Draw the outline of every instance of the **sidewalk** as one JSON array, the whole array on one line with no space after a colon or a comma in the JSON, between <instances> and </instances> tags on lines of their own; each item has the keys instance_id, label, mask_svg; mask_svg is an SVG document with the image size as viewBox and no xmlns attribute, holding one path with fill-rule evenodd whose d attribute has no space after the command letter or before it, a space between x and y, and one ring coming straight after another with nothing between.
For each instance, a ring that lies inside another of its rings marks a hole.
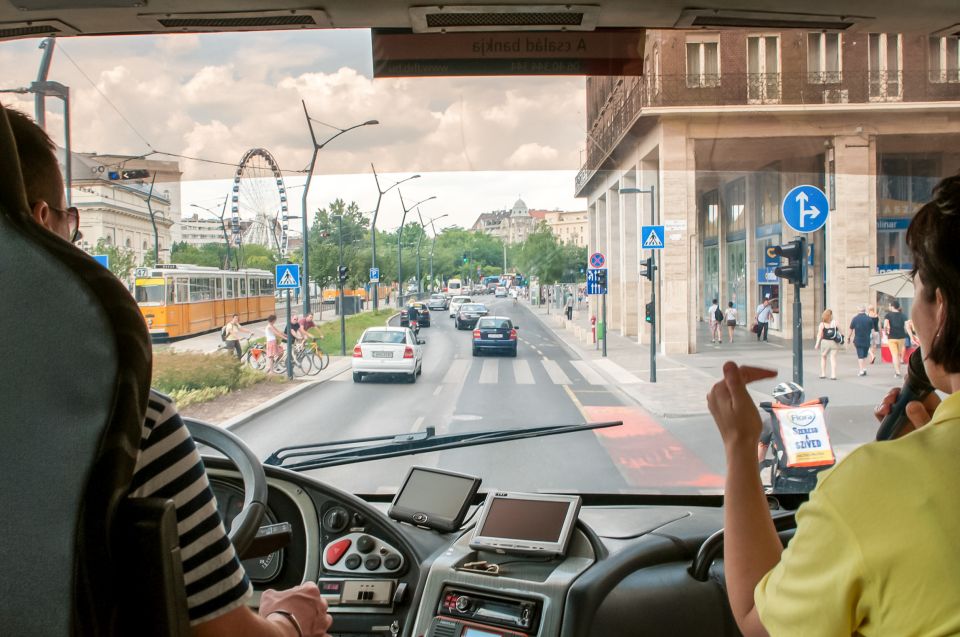
<instances>
[{"instance_id":1,"label":"sidewalk","mask_svg":"<svg viewBox=\"0 0 960 637\"><path fill-rule=\"evenodd\" d=\"M792 342L772 335L767 343L757 342L755 335L743 327L737 327L733 343L711 344L708 326L701 323L698 327L697 353L682 355L656 355L657 383L649 383L649 348L615 331L609 331L606 358L592 341L588 310L575 310L573 321L567 321L557 309L527 305L528 309L580 357L589 361L616 386L635 399L652 414L662 417L689 417L709 414L705 397L713 384L722 377L722 366L727 360L775 369L779 372L776 379L754 383L750 392L756 401L771 400L769 393L777 383L792 379ZM852 346L847 346L837 354L837 380L819 379L820 356L809 339L804 342L804 385L808 397L830 396L831 405L842 406L876 405L891 387L902 385L902 379L893 378L892 366L878 362L868 368L868 376L857 377L857 363ZM641 328L649 332L649 327L644 323Z\"/></svg>"}]
</instances>

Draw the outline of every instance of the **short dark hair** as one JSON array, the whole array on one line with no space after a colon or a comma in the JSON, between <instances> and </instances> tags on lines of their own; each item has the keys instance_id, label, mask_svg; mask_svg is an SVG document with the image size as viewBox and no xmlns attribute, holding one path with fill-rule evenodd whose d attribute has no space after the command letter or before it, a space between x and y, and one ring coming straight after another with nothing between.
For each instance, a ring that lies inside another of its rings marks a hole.
<instances>
[{"instance_id":1,"label":"short dark hair","mask_svg":"<svg viewBox=\"0 0 960 637\"><path fill-rule=\"evenodd\" d=\"M940 291L945 307L944 319L930 343L923 346L924 355L950 373L960 373L960 252L956 248L956 241L960 234L960 175L944 178L935 188L932 200L920 208L912 219L906 235L906 242L912 254L914 266L911 274L920 276L924 286L924 300L932 303L936 296L936 290Z\"/></svg>"},{"instance_id":2,"label":"short dark hair","mask_svg":"<svg viewBox=\"0 0 960 637\"><path fill-rule=\"evenodd\" d=\"M272 314L267 317L267 321L270 322L274 322L276 319L277 318L275 314Z\"/></svg>"},{"instance_id":3,"label":"short dark hair","mask_svg":"<svg viewBox=\"0 0 960 637\"><path fill-rule=\"evenodd\" d=\"M728 307L734 307L734 303L733 301L729 301L728 303Z\"/></svg>"},{"instance_id":4,"label":"short dark hair","mask_svg":"<svg viewBox=\"0 0 960 637\"><path fill-rule=\"evenodd\" d=\"M717 304L718 303L718 299L714 298L712 301L713 304Z\"/></svg>"},{"instance_id":5,"label":"short dark hair","mask_svg":"<svg viewBox=\"0 0 960 637\"><path fill-rule=\"evenodd\" d=\"M890 306L899 311L901 309L901 305L899 301L900 300L894 299L890 302Z\"/></svg>"},{"instance_id":6,"label":"short dark hair","mask_svg":"<svg viewBox=\"0 0 960 637\"><path fill-rule=\"evenodd\" d=\"M56 146L44 130L25 114L13 109L3 107L7 115L17 147L18 158L21 166L27 198L30 204L42 200L53 206L59 205L62 195L63 182L55 178L61 174L56 154Z\"/></svg>"}]
</instances>

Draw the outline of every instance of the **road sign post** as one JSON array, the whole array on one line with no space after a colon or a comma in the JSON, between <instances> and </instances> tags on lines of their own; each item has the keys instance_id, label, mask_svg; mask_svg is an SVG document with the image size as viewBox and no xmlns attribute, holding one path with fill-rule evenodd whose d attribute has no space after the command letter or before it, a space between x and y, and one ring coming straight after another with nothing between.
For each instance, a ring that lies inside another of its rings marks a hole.
<instances>
[{"instance_id":1,"label":"road sign post","mask_svg":"<svg viewBox=\"0 0 960 637\"><path fill-rule=\"evenodd\" d=\"M591 267L587 272L587 295L601 295L601 317L596 329L598 347L602 338L602 356L607 356L606 320L607 269L601 267ZM601 253L594 253L589 260L591 266L597 263L605 264L605 259Z\"/></svg>"},{"instance_id":2,"label":"road sign post","mask_svg":"<svg viewBox=\"0 0 960 637\"><path fill-rule=\"evenodd\" d=\"M651 282L650 307L651 308L649 321L651 329L649 352L650 364L649 378L651 383L657 382L656 377L657 324L656 311L656 289L657 285L656 272L658 268L657 263L657 251L664 249L665 241L665 225L643 225L641 229L642 249L651 250L650 257L646 260L645 269L641 274Z\"/></svg>"},{"instance_id":3,"label":"road sign post","mask_svg":"<svg viewBox=\"0 0 960 637\"><path fill-rule=\"evenodd\" d=\"M277 264L275 272L276 288L286 290L286 325L289 326L292 320L291 303L291 290L300 288L300 268L299 264L288 264ZM288 332L287 339L286 372L288 379L293 379L293 335Z\"/></svg>"}]
</instances>

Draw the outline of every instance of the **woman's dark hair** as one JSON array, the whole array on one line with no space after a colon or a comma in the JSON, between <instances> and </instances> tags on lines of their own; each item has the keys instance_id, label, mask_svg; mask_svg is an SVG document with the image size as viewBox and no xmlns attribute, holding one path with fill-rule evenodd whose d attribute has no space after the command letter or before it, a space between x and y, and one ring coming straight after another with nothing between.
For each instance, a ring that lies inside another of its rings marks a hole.
<instances>
[{"instance_id":1,"label":"woman's dark hair","mask_svg":"<svg viewBox=\"0 0 960 637\"><path fill-rule=\"evenodd\" d=\"M734 307L734 303L733 301L729 301L727 306L731 308Z\"/></svg>"},{"instance_id":2,"label":"woman's dark hair","mask_svg":"<svg viewBox=\"0 0 960 637\"><path fill-rule=\"evenodd\" d=\"M911 275L920 275L924 288L924 301L933 303L938 289L941 294L945 307L945 316L931 342L923 344L922 348L926 357L940 365L949 373L960 373L960 252L957 248L957 239L960 235L960 175L944 178L935 188L932 200L920 208L911 222L906 235L906 242L912 254L914 266Z\"/></svg>"},{"instance_id":3,"label":"woman's dark hair","mask_svg":"<svg viewBox=\"0 0 960 637\"><path fill-rule=\"evenodd\" d=\"M267 317L267 321L270 322L274 322L276 319L277 318L275 314L272 314Z\"/></svg>"}]
</instances>

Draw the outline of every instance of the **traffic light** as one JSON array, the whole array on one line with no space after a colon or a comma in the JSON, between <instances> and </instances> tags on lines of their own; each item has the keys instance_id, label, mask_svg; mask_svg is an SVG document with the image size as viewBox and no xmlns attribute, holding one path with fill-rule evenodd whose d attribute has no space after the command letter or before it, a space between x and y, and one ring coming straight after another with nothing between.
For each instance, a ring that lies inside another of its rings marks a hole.
<instances>
[{"instance_id":1,"label":"traffic light","mask_svg":"<svg viewBox=\"0 0 960 637\"><path fill-rule=\"evenodd\" d=\"M775 274L791 283L805 287L808 282L807 253L806 237L800 236L787 243L773 248L773 252L779 257L787 259L787 264L776 267Z\"/></svg>"},{"instance_id":2,"label":"traffic light","mask_svg":"<svg viewBox=\"0 0 960 637\"><path fill-rule=\"evenodd\" d=\"M348 271L348 266L342 265L338 267L338 273L339 279L341 283L345 281L347 277Z\"/></svg>"},{"instance_id":3,"label":"traffic light","mask_svg":"<svg viewBox=\"0 0 960 637\"><path fill-rule=\"evenodd\" d=\"M139 169L135 170L130 170L108 171L108 178L111 180L123 180L146 179L150 177L150 171L143 169Z\"/></svg>"},{"instance_id":4,"label":"traffic light","mask_svg":"<svg viewBox=\"0 0 960 637\"><path fill-rule=\"evenodd\" d=\"M466 253L463 253L462 256L462 260L463 264L467 264L468 262L468 257Z\"/></svg>"},{"instance_id":5,"label":"traffic light","mask_svg":"<svg viewBox=\"0 0 960 637\"><path fill-rule=\"evenodd\" d=\"M640 276L644 277L651 281L653 281L655 270L656 272L657 267L654 263L654 258L651 256L641 262L641 267Z\"/></svg>"},{"instance_id":6,"label":"traffic light","mask_svg":"<svg viewBox=\"0 0 960 637\"><path fill-rule=\"evenodd\" d=\"M645 319L647 323L652 323L652 319L654 310L654 302L649 302L645 304Z\"/></svg>"},{"instance_id":7,"label":"traffic light","mask_svg":"<svg viewBox=\"0 0 960 637\"><path fill-rule=\"evenodd\" d=\"M579 268L579 273L582 274L580 275L585 274L585 267L582 265L580 265Z\"/></svg>"},{"instance_id":8,"label":"traffic light","mask_svg":"<svg viewBox=\"0 0 960 637\"><path fill-rule=\"evenodd\" d=\"M606 290L607 284L607 269L601 269L597 271L597 284L602 290Z\"/></svg>"}]
</instances>

